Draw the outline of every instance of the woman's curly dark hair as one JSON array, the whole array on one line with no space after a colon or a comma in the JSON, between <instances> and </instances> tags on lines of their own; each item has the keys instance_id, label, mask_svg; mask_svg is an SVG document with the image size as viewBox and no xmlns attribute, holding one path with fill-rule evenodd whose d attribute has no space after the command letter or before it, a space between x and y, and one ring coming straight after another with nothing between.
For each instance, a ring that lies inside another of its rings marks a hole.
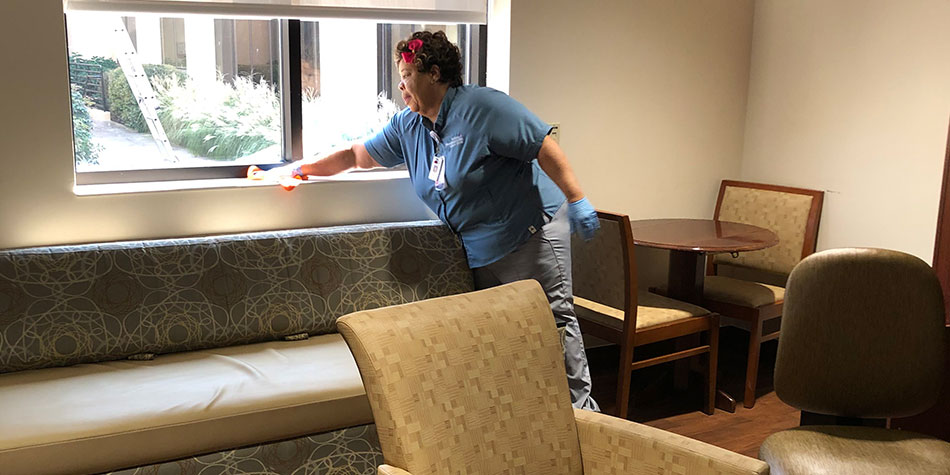
<instances>
[{"instance_id":1,"label":"woman's curly dark hair","mask_svg":"<svg viewBox=\"0 0 950 475\"><path fill-rule=\"evenodd\" d=\"M422 41L422 48L416 50L412 61L420 72L430 72L433 66L438 66L440 74L439 82L447 83L451 87L462 86L462 70L460 50L456 45L450 42L443 31L438 31L434 33L427 31L414 32L407 40L400 41L395 47L395 59L397 63L403 59L403 53L413 53L408 46L410 42L417 39Z\"/></svg>"}]
</instances>

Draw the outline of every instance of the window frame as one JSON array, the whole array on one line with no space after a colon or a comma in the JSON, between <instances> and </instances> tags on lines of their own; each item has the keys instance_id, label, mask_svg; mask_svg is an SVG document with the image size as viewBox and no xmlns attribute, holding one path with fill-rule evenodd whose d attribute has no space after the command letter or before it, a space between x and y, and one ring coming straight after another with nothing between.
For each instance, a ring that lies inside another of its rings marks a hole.
<instances>
[{"instance_id":1,"label":"window frame","mask_svg":"<svg viewBox=\"0 0 950 475\"><path fill-rule=\"evenodd\" d=\"M280 163L256 163L259 168L268 169L303 158L302 80L301 75L302 44L300 19L279 19L278 46L280 61L279 91L280 91L282 135ZM105 185L134 183L245 178L249 164L196 167L178 167L93 171L80 171L76 169L75 152L70 157L73 164L76 185ZM463 62L463 76L471 83L485 86L486 80L487 24L455 23L462 28L460 43L464 56L468 56L469 61ZM385 20L377 20L377 59L380 73L377 77L377 83L387 91L392 80L392 54L391 23L384 23ZM361 173L373 173L373 170L355 170ZM68 35L66 35L67 54L69 52ZM68 28L66 18L64 13L64 27ZM71 125L71 134L76 133ZM76 143L73 135L73 148Z\"/></svg>"}]
</instances>

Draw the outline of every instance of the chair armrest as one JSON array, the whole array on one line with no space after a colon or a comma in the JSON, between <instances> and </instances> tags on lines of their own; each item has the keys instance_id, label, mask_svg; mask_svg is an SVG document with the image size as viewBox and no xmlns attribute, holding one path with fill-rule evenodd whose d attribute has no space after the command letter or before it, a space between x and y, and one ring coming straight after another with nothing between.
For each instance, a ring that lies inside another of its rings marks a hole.
<instances>
[{"instance_id":1,"label":"chair armrest","mask_svg":"<svg viewBox=\"0 0 950 475\"><path fill-rule=\"evenodd\" d=\"M767 475L770 467L765 462L683 436L615 417L583 410L574 409L585 475L611 474L622 468L627 472L636 471L634 467L650 466L649 472L700 474L748 474Z\"/></svg>"},{"instance_id":2,"label":"chair armrest","mask_svg":"<svg viewBox=\"0 0 950 475\"><path fill-rule=\"evenodd\" d=\"M391 466L386 464L378 465L377 475L411 475L411 473L399 468Z\"/></svg>"}]
</instances>

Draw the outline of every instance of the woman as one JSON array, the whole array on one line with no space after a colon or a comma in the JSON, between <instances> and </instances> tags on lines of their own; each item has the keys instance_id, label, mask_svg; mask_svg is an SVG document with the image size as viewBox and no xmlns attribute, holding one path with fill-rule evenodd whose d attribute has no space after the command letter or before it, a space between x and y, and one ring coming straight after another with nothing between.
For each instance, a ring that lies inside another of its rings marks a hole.
<instances>
[{"instance_id":1,"label":"woman","mask_svg":"<svg viewBox=\"0 0 950 475\"><path fill-rule=\"evenodd\" d=\"M436 33L418 32L396 46L396 60L401 77L399 88L408 107L395 115L379 134L365 142L306 163L294 163L268 172L273 178L290 175L331 175L353 168L391 167L406 163L416 194L461 238L478 289L524 279L539 280L546 293L558 325L564 335L566 368L574 406L595 411L600 409L590 395L590 377L582 339L573 307L570 253L570 233L572 229L589 240L600 225L594 209L583 194L562 150L548 134L552 128L508 95L489 88L462 85L460 52L441 31Z\"/></svg>"}]
</instances>

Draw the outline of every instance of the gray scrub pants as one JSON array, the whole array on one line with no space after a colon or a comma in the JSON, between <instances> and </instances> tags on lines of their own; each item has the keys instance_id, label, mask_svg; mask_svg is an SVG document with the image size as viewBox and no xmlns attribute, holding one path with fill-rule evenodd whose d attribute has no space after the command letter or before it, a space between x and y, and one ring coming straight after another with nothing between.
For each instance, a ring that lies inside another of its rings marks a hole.
<instances>
[{"instance_id":1,"label":"gray scrub pants","mask_svg":"<svg viewBox=\"0 0 950 475\"><path fill-rule=\"evenodd\" d=\"M520 280L531 279L537 280L545 291L554 315L556 324L563 333L566 373L574 407L600 412L600 408L591 396L591 379L582 337L573 306L570 228L566 202L558 210L550 221L514 251L501 259L486 266L473 269L475 289L483 289Z\"/></svg>"}]
</instances>

